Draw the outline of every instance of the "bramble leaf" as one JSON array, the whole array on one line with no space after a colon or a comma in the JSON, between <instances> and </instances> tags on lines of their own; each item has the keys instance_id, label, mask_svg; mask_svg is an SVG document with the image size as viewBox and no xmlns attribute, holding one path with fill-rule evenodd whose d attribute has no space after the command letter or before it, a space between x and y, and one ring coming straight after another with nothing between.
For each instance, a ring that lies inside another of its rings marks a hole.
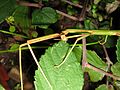
<instances>
[{"instance_id":1,"label":"bramble leaf","mask_svg":"<svg viewBox=\"0 0 120 90\"><path fill-rule=\"evenodd\" d=\"M88 50L87 53L87 61L92 65L100 69L105 70L106 70L107 66L108 65L104 62L102 60L97 54L93 51ZM96 81L102 80L102 79L104 76L104 74L102 74L91 69L87 68L86 67L86 71L89 73L91 81L94 82L98 82Z\"/></svg>"},{"instance_id":2,"label":"bramble leaf","mask_svg":"<svg viewBox=\"0 0 120 90\"><path fill-rule=\"evenodd\" d=\"M41 9L37 10L35 10L32 14L32 24L41 25L48 25L56 22L58 18L57 14L55 10L49 7L44 7L44 9L43 7L41 11Z\"/></svg>"},{"instance_id":3,"label":"bramble leaf","mask_svg":"<svg viewBox=\"0 0 120 90\"><path fill-rule=\"evenodd\" d=\"M82 90L83 85L84 83L83 84L84 79L83 78L83 74L80 64L77 59L75 54L73 53L75 52L70 52L72 53L68 56L67 60L61 67L57 68L55 66L60 64L62 62L69 50L70 49L68 44L63 41L58 42L60 43L55 44L51 47L48 48L45 53L40 59L40 62L39 62L46 76L53 88L53 90ZM34 82L36 90L50 90L50 87L49 86L41 74L42 73L38 70L36 70L35 75L35 82Z\"/></svg>"}]
</instances>

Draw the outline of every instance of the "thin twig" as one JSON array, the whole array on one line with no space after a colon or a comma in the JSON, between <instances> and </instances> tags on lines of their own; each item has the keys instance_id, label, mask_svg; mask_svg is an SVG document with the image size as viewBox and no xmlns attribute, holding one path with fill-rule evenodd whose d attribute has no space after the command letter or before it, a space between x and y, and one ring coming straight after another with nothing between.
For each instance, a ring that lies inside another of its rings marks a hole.
<instances>
[{"instance_id":1,"label":"thin twig","mask_svg":"<svg viewBox=\"0 0 120 90\"><path fill-rule=\"evenodd\" d=\"M84 71L84 66L85 68L87 63L87 59L86 52L87 54L86 49L86 38L83 38L82 41L83 46L83 50L81 51L83 51L82 62L82 68Z\"/></svg>"},{"instance_id":2,"label":"thin twig","mask_svg":"<svg viewBox=\"0 0 120 90\"><path fill-rule=\"evenodd\" d=\"M67 0L60 0L71 5L79 8L83 8L83 6L78 4L75 4Z\"/></svg>"},{"instance_id":3,"label":"thin twig","mask_svg":"<svg viewBox=\"0 0 120 90\"><path fill-rule=\"evenodd\" d=\"M17 4L23 6L25 6L32 7L40 8L44 5L41 3L32 3L24 1L16 0Z\"/></svg>"},{"instance_id":4,"label":"thin twig","mask_svg":"<svg viewBox=\"0 0 120 90\"><path fill-rule=\"evenodd\" d=\"M83 6L79 4L75 4L67 0L60 0L62 1L69 4L70 5L80 8L83 8ZM87 10L88 11L89 11L88 7Z\"/></svg>"},{"instance_id":5,"label":"thin twig","mask_svg":"<svg viewBox=\"0 0 120 90\"><path fill-rule=\"evenodd\" d=\"M83 21L84 20L87 9L88 1L90 0L85 0L84 3L83 8L80 15L79 20L79 21Z\"/></svg>"},{"instance_id":6,"label":"thin twig","mask_svg":"<svg viewBox=\"0 0 120 90\"><path fill-rule=\"evenodd\" d=\"M75 17L67 14L58 10L56 10L57 13L61 15L66 17L75 21L78 21L78 18Z\"/></svg>"},{"instance_id":7,"label":"thin twig","mask_svg":"<svg viewBox=\"0 0 120 90\"><path fill-rule=\"evenodd\" d=\"M112 64L113 64L110 59L107 52L105 45L102 45L103 49L104 50L107 62L107 63Z\"/></svg>"},{"instance_id":8,"label":"thin twig","mask_svg":"<svg viewBox=\"0 0 120 90\"><path fill-rule=\"evenodd\" d=\"M89 64L86 64L86 67L95 71L106 75L107 76L111 77L116 80L120 80L120 77L117 76L110 73L108 73L105 71L101 69L95 67Z\"/></svg>"},{"instance_id":9,"label":"thin twig","mask_svg":"<svg viewBox=\"0 0 120 90\"><path fill-rule=\"evenodd\" d=\"M109 71L110 69L110 64L113 64L110 59L107 52L105 45L103 44L102 46L105 53L106 58L107 62L107 66L108 64L107 69L106 71ZM107 78L106 85L108 86L109 85L108 76Z\"/></svg>"}]
</instances>

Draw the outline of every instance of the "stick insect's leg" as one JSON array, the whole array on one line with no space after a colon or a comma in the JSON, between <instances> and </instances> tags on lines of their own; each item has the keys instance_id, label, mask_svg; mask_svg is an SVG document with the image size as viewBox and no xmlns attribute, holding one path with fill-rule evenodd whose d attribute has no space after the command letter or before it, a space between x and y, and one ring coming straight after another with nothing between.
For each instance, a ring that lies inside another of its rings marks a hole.
<instances>
[{"instance_id":1,"label":"stick insect's leg","mask_svg":"<svg viewBox=\"0 0 120 90\"><path fill-rule=\"evenodd\" d=\"M51 89L52 90L52 85L51 84L44 73L36 57L29 43L27 42L28 47L32 55L32 56L36 63L41 73L48 84Z\"/></svg>"},{"instance_id":2,"label":"stick insect's leg","mask_svg":"<svg viewBox=\"0 0 120 90\"><path fill-rule=\"evenodd\" d=\"M84 38L89 36L89 34L87 34L79 38L77 38L77 39L68 53L65 58L59 65L55 66L56 67L58 68L63 65L66 61L68 57L74 48L78 41Z\"/></svg>"},{"instance_id":3,"label":"stick insect's leg","mask_svg":"<svg viewBox=\"0 0 120 90\"><path fill-rule=\"evenodd\" d=\"M21 90L23 90L23 82L22 69L22 65L21 56L22 58L21 53L21 45L19 48L19 61L20 73L20 78L21 86Z\"/></svg>"}]
</instances>

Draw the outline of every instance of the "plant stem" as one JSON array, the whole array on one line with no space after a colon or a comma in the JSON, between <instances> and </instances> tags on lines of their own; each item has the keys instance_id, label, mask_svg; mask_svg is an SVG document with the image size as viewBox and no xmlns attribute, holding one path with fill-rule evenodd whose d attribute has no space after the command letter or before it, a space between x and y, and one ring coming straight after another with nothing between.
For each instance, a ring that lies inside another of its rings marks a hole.
<instances>
[{"instance_id":1,"label":"plant stem","mask_svg":"<svg viewBox=\"0 0 120 90\"><path fill-rule=\"evenodd\" d=\"M21 37L24 38L29 38L26 36L22 35L10 32L4 30L0 30L0 32L7 34L8 34Z\"/></svg>"},{"instance_id":2,"label":"plant stem","mask_svg":"<svg viewBox=\"0 0 120 90\"><path fill-rule=\"evenodd\" d=\"M78 21L78 18L75 17L67 14L58 10L56 10L57 13L61 15L66 17L75 21Z\"/></svg>"},{"instance_id":3,"label":"plant stem","mask_svg":"<svg viewBox=\"0 0 120 90\"><path fill-rule=\"evenodd\" d=\"M95 67L89 64L86 64L86 67L95 71L106 75L107 76L111 77L116 80L120 80L120 77L114 75L110 73L105 72L105 71Z\"/></svg>"}]
</instances>

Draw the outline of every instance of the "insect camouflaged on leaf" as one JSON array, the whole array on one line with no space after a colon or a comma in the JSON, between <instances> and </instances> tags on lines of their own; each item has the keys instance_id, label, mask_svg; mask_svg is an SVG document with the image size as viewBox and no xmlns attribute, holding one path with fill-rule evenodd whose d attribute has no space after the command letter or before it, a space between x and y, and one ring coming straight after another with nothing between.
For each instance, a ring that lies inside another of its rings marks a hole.
<instances>
[{"instance_id":1,"label":"insect camouflaged on leaf","mask_svg":"<svg viewBox=\"0 0 120 90\"><path fill-rule=\"evenodd\" d=\"M64 32L63 30L61 34L57 33L41 37L29 40L25 43L21 44L19 48L19 58L20 72L21 86L21 90L23 90L23 84L22 73L22 69L21 54L21 49L23 46L27 46L28 44L28 48L29 48L32 55L41 73L51 89L52 90L53 90L51 84L47 78L46 77L46 76L43 71L38 62L36 56L35 58L35 54L34 54L30 45L31 44L43 41L50 39L57 38L57 37L61 37L61 39L66 40L68 40L66 39L70 37L69 36L65 36L69 33L75 33L75 34L79 33L78 38L80 34L84 34L84 36L82 36L78 39L77 39L72 48L66 57L66 59L76 44L77 42L78 41L90 35L108 35L112 36L110 35L120 36L120 30L115 31L117 30L89 30L75 29L66 29ZM66 60L65 58L63 61L64 62L62 62L57 66L58 68L62 65L63 65ZM74 37L75 36L71 37L74 38Z\"/></svg>"}]
</instances>

